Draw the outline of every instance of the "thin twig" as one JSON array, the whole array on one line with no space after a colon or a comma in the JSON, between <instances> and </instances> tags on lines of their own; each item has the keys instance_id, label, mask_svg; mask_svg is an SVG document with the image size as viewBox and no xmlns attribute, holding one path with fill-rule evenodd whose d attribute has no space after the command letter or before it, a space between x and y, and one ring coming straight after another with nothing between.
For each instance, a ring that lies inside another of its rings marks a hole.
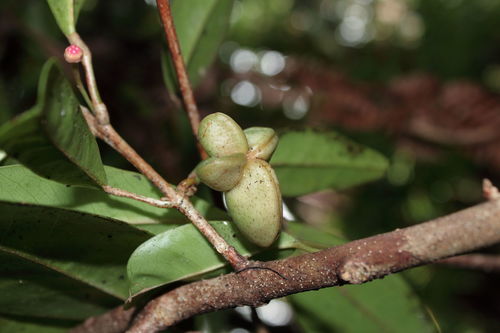
<instances>
[{"instance_id":1,"label":"thin twig","mask_svg":"<svg viewBox=\"0 0 500 333\"><path fill-rule=\"evenodd\" d=\"M87 85L92 103L92 109L95 114L98 121L101 125L109 124L109 116L106 105L103 103L99 93L96 81L93 67L92 62L92 55L89 48L76 32L74 32L67 37L70 43L78 46L82 49L83 53L82 63L83 67L84 67Z\"/></svg>"},{"instance_id":2,"label":"thin twig","mask_svg":"<svg viewBox=\"0 0 500 333\"><path fill-rule=\"evenodd\" d=\"M189 197L195 194L197 189L197 184L198 186L199 182L196 172L193 170L188 176L188 177L180 182L177 187L177 191L183 194L188 197Z\"/></svg>"},{"instance_id":3,"label":"thin twig","mask_svg":"<svg viewBox=\"0 0 500 333\"><path fill-rule=\"evenodd\" d=\"M197 281L177 288L151 301L147 305L136 317L131 328L126 332L141 333L159 331L197 314L245 305L252 306L260 306L273 299L304 291L346 284L359 284L410 268L500 242L500 201L496 200L484 203L429 222L355 241L314 253L284 259L260 264L270 269L248 269L241 272L223 275L213 279ZM71 332L86 332L87 324L83 324ZM281 273L276 275L273 271Z\"/></svg>"},{"instance_id":4,"label":"thin twig","mask_svg":"<svg viewBox=\"0 0 500 333\"><path fill-rule=\"evenodd\" d=\"M200 116L191 86L182 55L173 20L170 7L169 0L157 0L157 5L166 36L167 42L177 76L180 90L182 95L184 107L188 115L194 136L198 139L198 129L200 121ZM208 156L197 140L197 145L203 160Z\"/></svg>"},{"instance_id":5,"label":"thin twig","mask_svg":"<svg viewBox=\"0 0 500 333\"><path fill-rule=\"evenodd\" d=\"M460 268L478 270L490 273L500 273L500 255L476 254L469 254L467 255L457 256L438 261L437 263Z\"/></svg>"},{"instance_id":6,"label":"thin twig","mask_svg":"<svg viewBox=\"0 0 500 333\"><path fill-rule=\"evenodd\" d=\"M102 186L103 190L107 193L116 196L128 198L133 199L137 201L143 202L156 207L163 208L170 208L175 207L173 203L169 201L158 199L147 197L140 195L121 189L116 188L106 185Z\"/></svg>"}]
</instances>

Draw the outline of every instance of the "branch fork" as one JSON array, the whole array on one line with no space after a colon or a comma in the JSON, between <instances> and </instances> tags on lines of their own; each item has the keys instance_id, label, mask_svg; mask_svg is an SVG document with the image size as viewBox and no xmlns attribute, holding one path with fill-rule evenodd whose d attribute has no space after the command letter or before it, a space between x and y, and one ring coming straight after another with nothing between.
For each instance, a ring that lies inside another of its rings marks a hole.
<instances>
[{"instance_id":1,"label":"branch fork","mask_svg":"<svg viewBox=\"0 0 500 333\"><path fill-rule=\"evenodd\" d=\"M208 240L213 246L231 265L236 271L248 267L248 260L237 252L235 248L228 244L196 209L189 200L189 196L194 194L196 187L196 175L192 172L187 179L180 184L178 191L158 173L119 135L110 123L107 107L101 99L97 86L93 69L90 49L76 32L67 37L70 43L79 47L83 52L81 63L84 68L87 90L81 81L78 70L74 70L77 85L92 110L81 106L82 113L92 133L110 146L126 159L161 191L164 197L159 199L146 197L120 189L114 188L107 185L102 186L103 190L107 193L140 201L161 208L176 208L189 219ZM191 95L183 95L186 106L189 105L191 123L195 132L199 123L199 117L190 86ZM178 69L184 72L184 91L189 84L184 67ZM174 33L174 43L178 43Z\"/></svg>"}]
</instances>

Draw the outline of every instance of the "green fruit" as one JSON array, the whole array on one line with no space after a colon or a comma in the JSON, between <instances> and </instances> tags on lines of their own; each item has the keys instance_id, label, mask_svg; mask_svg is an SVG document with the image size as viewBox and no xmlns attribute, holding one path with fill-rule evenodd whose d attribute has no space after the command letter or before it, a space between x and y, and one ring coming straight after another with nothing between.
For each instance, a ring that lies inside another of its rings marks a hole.
<instances>
[{"instance_id":1,"label":"green fruit","mask_svg":"<svg viewBox=\"0 0 500 333\"><path fill-rule=\"evenodd\" d=\"M248 144L249 148L249 155L255 158L259 158L265 160L269 160L276 147L278 143L278 137L273 129L265 127L252 127L244 130L244 133L247 139Z\"/></svg>"},{"instance_id":2,"label":"green fruit","mask_svg":"<svg viewBox=\"0 0 500 333\"><path fill-rule=\"evenodd\" d=\"M241 178L243 169L243 168L247 160L245 154L233 154L233 155L221 157L212 157L203 161L196 167L195 172L201 181L213 189L219 191L227 191L235 187Z\"/></svg>"},{"instance_id":3,"label":"green fruit","mask_svg":"<svg viewBox=\"0 0 500 333\"><path fill-rule=\"evenodd\" d=\"M240 153L243 154L247 153L248 149L247 141L245 135L239 125L230 117L222 113L213 113L204 118L200 123L198 133L199 141L207 153L211 156L219 157L223 156L227 156Z\"/></svg>"},{"instance_id":4,"label":"green fruit","mask_svg":"<svg viewBox=\"0 0 500 333\"><path fill-rule=\"evenodd\" d=\"M266 161L259 159L250 159L244 167L242 177L237 185L226 193L226 201L229 213L232 217L239 230L252 242L262 247L270 246L278 236L282 225L282 200L278 182L274 172L271 167Z\"/></svg>"}]
</instances>

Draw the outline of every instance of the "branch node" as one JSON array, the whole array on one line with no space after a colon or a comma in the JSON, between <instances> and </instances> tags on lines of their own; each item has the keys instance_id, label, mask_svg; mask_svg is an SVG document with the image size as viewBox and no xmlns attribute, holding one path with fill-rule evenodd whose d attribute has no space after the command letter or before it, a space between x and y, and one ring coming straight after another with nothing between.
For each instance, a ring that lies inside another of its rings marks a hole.
<instances>
[{"instance_id":1,"label":"branch node","mask_svg":"<svg viewBox=\"0 0 500 333\"><path fill-rule=\"evenodd\" d=\"M340 268L340 278L345 281L351 284L361 284L368 281L372 280L374 278L373 274L377 271L372 267L365 263L356 261L348 261Z\"/></svg>"}]
</instances>

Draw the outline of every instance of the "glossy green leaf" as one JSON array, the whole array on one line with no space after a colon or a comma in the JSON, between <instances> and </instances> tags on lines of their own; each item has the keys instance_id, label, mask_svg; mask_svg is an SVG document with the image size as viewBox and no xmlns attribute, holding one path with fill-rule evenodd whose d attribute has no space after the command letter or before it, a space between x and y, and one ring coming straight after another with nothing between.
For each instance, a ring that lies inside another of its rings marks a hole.
<instances>
[{"instance_id":1,"label":"glossy green leaf","mask_svg":"<svg viewBox=\"0 0 500 333\"><path fill-rule=\"evenodd\" d=\"M130 286L130 294L133 298L138 294L169 283L195 277L222 267L227 264L222 257L218 255L209 243L194 226L190 224L171 229L150 239L135 250L128 261L127 270ZM223 238L240 253L244 255L251 255L263 250L246 241L231 222L210 222ZM295 239L283 232L272 247L282 249L291 248L296 245Z\"/></svg>"},{"instance_id":2,"label":"glossy green leaf","mask_svg":"<svg viewBox=\"0 0 500 333\"><path fill-rule=\"evenodd\" d=\"M159 223L180 224L188 222L186 218L175 209L163 209L133 200L109 195L100 190L82 187L68 186L40 177L21 165L13 165L0 168L0 201L17 202L45 206L58 207L108 217L132 224L144 224ZM110 167L105 167L109 185L130 191L145 196L158 198L162 196L143 175ZM214 207L207 202L197 198L192 198L193 203L200 213L211 219L227 219L226 213Z\"/></svg>"},{"instance_id":3,"label":"glossy green leaf","mask_svg":"<svg viewBox=\"0 0 500 333\"><path fill-rule=\"evenodd\" d=\"M76 325L76 323L72 321L62 320L45 319L24 317L12 316L0 316L0 332L11 333L60 333L67 332L69 328L70 328Z\"/></svg>"},{"instance_id":4,"label":"glossy green leaf","mask_svg":"<svg viewBox=\"0 0 500 333\"><path fill-rule=\"evenodd\" d=\"M70 84L56 64L55 60L51 59L43 67L39 83L37 103L34 108L0 127L0 148L38 174L44 177L68 184L91 187L99 187L99 184L106 184L106 175L101 160L96 141L79 109L79 103L73 92Z\"/></svg>"},{"instance_id":5,"label":"glossy green leaf","mask_svg":"<svg viewBox=\"0 0 500 333\"><path fill-rule=\"evenodd\" d=\"M102 313L113 307L119 305L120 301L90 286L67 277L62 274L20 257L0 251L0 313L14 315L35 317L80 320Z\"/></svg>"},{"instance_id":6,"label":"glossy green leaf","mask_svg":"<svg viewBox=\"0 0 500 333\"><path fill-rule=\"evenodd\" d=\"M172 2L172 12L183 58L186 65L190 81L192 85L196 85L214 59L219 45L222 41L228 28L230 15L232 10L233 0L193 0L187 1L177 0ZM164 78L168 88L172 90L177 86L177 82L175 72L168 56L164 56L162 66L164 74Z\"/></svg>"},{"instance_id":7,"label":"glossy green leaf","mask_svg":"<svg viewBox=\"0 0 500 333\"><path fill-rule=\"evenodd\" d=\"M47 0L49 6L56 20L58 25L61 30L66 36L74 32L75 32L76 21L77 21L80 10L85 0Z\"/></svg>"},{"instance_id":8,"label":"glossy green leaf","mask_svg":"<svg viewBox=\"0 0 500 333\"><path fill-rule=\"evenodd\" d=\"M304 131L294 131L283 134L280 138L278 146L270 162L277 174L283 196L296 196L331 188L342 189L377 179L383 176L388 164L387 159L378 152L355 143L333 132L315 132L311 130Z\"/></svg>"},{"instance_id":9,"label":"glossy green leaf","mask_svg":"<svg viewBox=\"0 0 500 333\"><path fill-rule=\"evenodd\" d=\"M79 281L83 282L117 298L124 299L128 294L128 284L126 280L126 264L130 255L138 246L151 237L149 233L135 228L125 223L88 214L55 208L0 202L0 251L21 257L62 273Z\"/></svg>"},{"instance_id":10,"label":"glossy green leaf","mask_svg":"<svg viewBox=\"0 0 500 333\"><path fill-rule=\"evenodd\" d=\"M361 285L349 285L324 289L296 294L289 297L296 310L296 318L305 331L311 333L334 332L375 332L395 332L416 333L435 332L418 298L403 278L397 275L391 275L381 280L377 280Z\"/></svg>"}]
</instances>

